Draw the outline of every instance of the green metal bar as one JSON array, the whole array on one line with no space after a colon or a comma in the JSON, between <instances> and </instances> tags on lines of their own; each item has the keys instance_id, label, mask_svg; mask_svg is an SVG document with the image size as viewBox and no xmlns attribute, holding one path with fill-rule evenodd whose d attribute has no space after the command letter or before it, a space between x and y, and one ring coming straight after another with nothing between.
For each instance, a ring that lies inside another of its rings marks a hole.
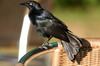
<instances>
[{"instance_id":1,"label":"green metal bar","mask_svg":"<svg viewBox=\"0 0 100 66\"><path fill-rule=\"evenodd\" d=\"M31 56L43 51L48 50L44 48L36 48L26 53L19 61L19 63L23 63L24 64L27 59ZM49 49L56 47L57 47L58 43L57 42L53 42L55 43L51 43L50 45L45 45L45 47L47 47Z\"/></svg>"}]
</instances>

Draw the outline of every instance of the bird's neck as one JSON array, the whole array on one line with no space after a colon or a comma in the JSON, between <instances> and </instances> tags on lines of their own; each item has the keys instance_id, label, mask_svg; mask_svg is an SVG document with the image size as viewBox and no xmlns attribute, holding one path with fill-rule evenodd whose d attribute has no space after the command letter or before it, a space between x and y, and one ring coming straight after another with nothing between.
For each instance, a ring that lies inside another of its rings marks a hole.
<instances>
[{"instance_id":1,"label":"bird's neck","mask_svg":"<svg viewBox=\"0 0 100 66\"><path fill-rule=\"evenodd\" d=\"M32 10L29 12L35 15L38 15L42 13L40 12L43 12L42 8L41 10Z\"/></svg>"}]
</instances>

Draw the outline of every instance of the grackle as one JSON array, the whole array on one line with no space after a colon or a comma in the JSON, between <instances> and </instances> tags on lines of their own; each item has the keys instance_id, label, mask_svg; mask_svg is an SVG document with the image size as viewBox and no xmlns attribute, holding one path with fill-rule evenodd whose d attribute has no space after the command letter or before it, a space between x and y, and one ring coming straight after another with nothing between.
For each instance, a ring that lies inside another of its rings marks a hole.
<instances>
[{"instance_id":1,"label":"grackle","mask_svg":"<svg viewBox=\"0 0 100 66\"><path fill-rule=\"evenodd\" d=\"M27 1L23 3L20 4L23 5L24 5L29 8L29 17L31 22L36 30L41 36L46 37L49 39L43 43L45 44L48 43L49 40L53 37L57 38L61 40L62 40L62 44L66 53L67 53L70 60L74 60L75 58L75 54L76 56L79 51L82 45L81 44L81 38L78 37L74 35L62 21L57 18L52 14L48 11L42 8L40 4L34 1Z\"/></svg>"}]
</instances>

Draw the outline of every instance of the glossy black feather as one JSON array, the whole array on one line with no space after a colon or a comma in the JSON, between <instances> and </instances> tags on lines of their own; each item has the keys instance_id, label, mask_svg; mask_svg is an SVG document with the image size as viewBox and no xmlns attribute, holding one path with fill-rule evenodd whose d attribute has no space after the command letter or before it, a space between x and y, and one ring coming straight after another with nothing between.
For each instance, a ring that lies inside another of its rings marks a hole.
<instances>
[{"instance_id":1,"label":"glossy black feather","mask_svg":"<svg viewBox=\"0 0 100 66\"><path fill-rule=\"evenodd\" d=\"M70 60L73 60L75 55L78 53L81 46L81 39L76 36L72 34L70 30L68 30L68 27L60 20L52 15L52 14L41 7L40 4L36 3L38 2L32 1L28 1L23 4L28 7L30 11L29 13L29 17L32 23L35 27L35 28L37 31L41 36L49 38L51 36L57 38L61 40L63 40L62 43L66 53L67 53Z\"/></svg>"}]
</instances>

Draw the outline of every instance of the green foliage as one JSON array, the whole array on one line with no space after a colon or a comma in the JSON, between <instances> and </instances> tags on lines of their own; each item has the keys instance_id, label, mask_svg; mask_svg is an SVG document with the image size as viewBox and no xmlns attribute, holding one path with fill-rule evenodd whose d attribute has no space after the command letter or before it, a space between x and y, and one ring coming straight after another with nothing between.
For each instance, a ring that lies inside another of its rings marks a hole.
<instances>
[{"instance_id":1,"label":"green foliage","mask_svg":"<svg viewBox=\"0 0 100 66\"><path fill-rule=\"evenodd\" d=\"M58 0L59 4L64 5L64 6L67 5L82 5L83 4L83 0Z\"/></svg>"},{"instance_id":2,"label":"green foliage","mask_svg":"<svg viewBox=\"0 0 100 66\"><path fill-rule=\"evenodd\" d=\"M100 0L56 0L56 4L59 6L63 7L68 6L73 6L71 7L76 6L81 6L94 5L100 4Z\"/></svg>"}]
</instances>

